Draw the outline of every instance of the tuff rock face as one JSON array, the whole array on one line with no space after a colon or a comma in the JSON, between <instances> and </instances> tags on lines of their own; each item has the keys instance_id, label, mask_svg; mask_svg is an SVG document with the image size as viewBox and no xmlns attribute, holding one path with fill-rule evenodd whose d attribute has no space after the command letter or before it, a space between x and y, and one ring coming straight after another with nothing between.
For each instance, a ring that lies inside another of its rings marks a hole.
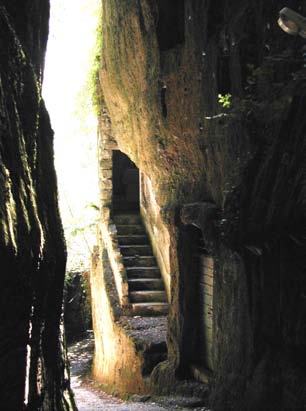
<instances>
[{"instance_id":1,"label":"tuff rock face","mask_svg":"<svg viewBox=\"0 0 306 411\"><path fill-rule=\"evenodd\" d=\"M190 263L198 234L180 221L180 210L185 204L212 203L221 211L213 225L217 228L211 257L214 261L213 329L212 342L212 376L210 380L210 403L214 410L296 409L303 407L306 398L305 383L305 281L305 152L305 71L302 67L301 55L302 39L290 37L281 31L276 23L278 12L285 4L280 1L228 1L188 0L138 1L110 0L103 2L103 44L100 77L104 99L112 124L112 137L117 141L119 149L131 158L150 182L156 207L153 213L150 200L145 214L146 226L157 234L151 239L163 257L163 271L171 299L168 340L169 359L153 371L154 388L160 392L170 390L177 376L185 377L189 375L191 365L198 362L197 332L201 329L198 300L199 281ZM305 15L306 9L302 0L289 5Z\"/></svg>"},{"instance_id":2,"label":"tuff rock face","mask_svg":"<svg viewBox=\"0 0 306 411\"><path fill-rule=\"evenodd\" d=\"M49 4L48 0L19 2L2 0L0 4L0 263L1 282L0 359L0 410L64 410L73 409L60 326L63 287L66 257L62 228L57 205L57 185L53 162L53 133L41 94L42 73L48 32Z\"/></svg>"},{"instance_id":3,"label":"tuff rock face","mask_svg":"<svg viewBox=\"0 0 306 411\"><path fill-rule=\"evenodd\" d=\"M152 390L169 393L178 378L190 377L193 364L206 365L198 359L202 347L196 335L203 329L203 319L200 314L199 281L191 263L200 234L180 220L181 208L187 204L213 203L219 212L212 224L216 232L209 258L213 260L213 305L210 366L210 405L214 410L302 409L306 401L305 382L305 288L305 195L305 79L300 50L304 43L281 32L276 24L277 12L285 5L280 1L236 0L232 2L200 0L108 0L103 2L103 46L100 76L103 94L112 125L112 134L120 149L130 157L149 181L151 200L143 209L148 230L157 233L152 245L160 252L163 273L171 301L168 335L168 360L155 368L152 377ZM53 166L52 133L40 92L48 23L49 4L47 0L18 2L2 0L0 4L0 237L1 302L0 341L0 409L23 409L26 380L28 410L73 410L60 333L60 321L65 264L65 249L57 205L56 179ZM305 15L306 6L299 0L287 4Z\"/></svg>"}]
</instances>

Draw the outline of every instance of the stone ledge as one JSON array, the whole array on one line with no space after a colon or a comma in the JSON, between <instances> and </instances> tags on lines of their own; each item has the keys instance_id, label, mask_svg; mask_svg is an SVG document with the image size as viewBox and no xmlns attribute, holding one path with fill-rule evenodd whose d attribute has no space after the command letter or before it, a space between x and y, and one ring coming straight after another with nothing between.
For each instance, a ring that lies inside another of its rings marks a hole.
<instances>
[{"instance_id":1,"label":"stone ledge","mask_svg":"<svg viewBox=\"0 0 306 411\"><path fill-rule=\"evenodd\" d=\"M135 353L141 360L141 371L143 378L149 377L156 365L166 360L167 360L167 346L166 342L167 334L167 317L137 317L139 316L131 317L123 316L117 323L134 345L135 347Z\"/></svg>"},{"instance_id":2,"label":"stone ledge","mask_svg":"<svg viewBox=\"0 0 306 411\"><path fill-rule=\"evenodd\" d=\"M127 274L123 262L121 254L117 237L117 230L115 225L110 218L110 208L104 207L102 211L102 220L100 223L101 233L103 240L104 246L107 250L108 259L110 266L113 275L120 301L121 307L127 306L129 302L128 299L128 287Z\"/></svg>"},{"instance_id":3,"label":"stone ledge","mask_svg":"<svg viewBox=\"0 0 306 411\"><path fill-rule=\"evenodd\" d=\"M135 341L137 346L148 346L154 344L160 344L166 341L167 331L167 316L151 317L137 317L139 316L132 317L126 316L122 316L119 321L118 324L123 327L128 335Z\"/></svg>"}]
</instances>

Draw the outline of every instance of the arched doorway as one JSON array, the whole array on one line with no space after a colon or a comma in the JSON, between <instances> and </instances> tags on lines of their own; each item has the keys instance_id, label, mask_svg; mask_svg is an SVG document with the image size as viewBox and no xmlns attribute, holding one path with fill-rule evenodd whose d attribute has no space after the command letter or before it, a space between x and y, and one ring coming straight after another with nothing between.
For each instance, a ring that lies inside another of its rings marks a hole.
<instances>
[{"instance_id":1,"label":"arched doorway","mask_svg":"<svg viewBox=\"0 0 306 411\"><path fill-rule=\"evenodd\" d=\"M140 194L139 185L139 170L135 164L131 161L127 155L118 150L113 150L112 159L112 168L113 172L112 181L113 185L112 208L114 212L139 212L139 205L140 201L139 198Z\"/></svg>"}]
</instances>

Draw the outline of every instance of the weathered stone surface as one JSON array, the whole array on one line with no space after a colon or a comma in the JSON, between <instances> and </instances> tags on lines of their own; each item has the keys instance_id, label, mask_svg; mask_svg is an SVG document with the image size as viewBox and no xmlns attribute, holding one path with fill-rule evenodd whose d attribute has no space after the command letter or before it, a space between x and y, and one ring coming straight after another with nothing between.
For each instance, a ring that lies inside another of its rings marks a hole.
<instances>
[{"instance_id":1,"label":"weathered stone surface","mask_svg":"<svg viewBox=\"0 0 306 411\"><path fill-rule=\"evenodd\" d=\"M107 170L101 169L100 172L101 172L101 176L103 180L106 179L111 179L112 177L112 170Z\"/></svg>"},{"instance_id":2,"label":"weathered stone surface","mask_svg":"<svg viewBox=\"0 0 306 411\"><path fill-rule=\"evenodd\" d=\"M102 190L111 190L113 185L112 184L112 180L108 179L103 179L101 183L101 186Z\"/></svg>"},{"instance_id":3,"label":"weathered stone surface","mask_svg":"<svg viewBox=\"0 0 306 411\"><path fill-rule=\"evenodd\" d=\"M155 340L159 339L156 343L164 343L166 329L160 325L160 319L153 327L147 320L145 333L143 323L140 327L134 319L122 317L123 312L120 307L120 302L117 294L111 269L104 251L103 262L100 257L96 255L92 265L91 276L91 283L93 307L93 319L95 335L95 353L93 373L94 377L103 384L103 387L106 391L119 394L132 393L147 393L150 391L148 383L143 377L144 366L148 366L145 360L145 353L150 348L150 344L153 344L152 333L155 335ZM163 328L163 335L160 333Z\"/></svg>"},{"instance_id":4,"label":"weathered stone surface","mask_svg":"<svg viewBox=\"0 0 306 411\"><path fill-rule=\"evenodd\" d=\"M103 56L100 76L103 92L112 122L112 134L118 142L119 149L128 154L150 181L153 195L142 202L147 226L160 256L168 282L171 301L168 342L169 352L168 362L159 366L154 372L155 389L170 390L176 375L187 376L196 356L194 319L198 316L197 304L199 279L190 262L197 246L198 234L179 220L179 210L184 203L213 202L223 213L218 222L214 249L215 265L213 331L213 360L215 372L211 380L211 402L214 409L254 410L268 408L283 410L303 408L306 398L306 365L302 360L306 342L304 322L306 311L303 296L305 281L305 147L306 118L304 114L305 98L305 81L298 58L303 39L295 40L280 31L275 22L277 14L283 3L277 0L272 2L244 0L211 2L200 0L189 0L173 2L111 0L103 3ZM300 2L292 2L302 14L306 15L306 6ZM229 107L220 104L218 95L229 100ZM178 26L166 23L174 17Z\"/></svg>"},{"instance_id":5,"label":"weathered stone surface","mask_svg":"<svg viewBox=\"0 0 306 411\"><path fill-rule=\"evenodd\" d=\"M42 70L48 30L49 4L48 0L19 2L2 0L0 4L0 209L0 250L1 284L0 307L0 410L22 410L26 401L28 409L39 410L73 410L74 406L70 391L63 338L60 328L66 257L65 247L57 200L57 186L53 160L53 136L48 115L41 97Z\"/></svg>"},{"instance_id":6,"label":"weathered stone surface","mask_svg":"<svg viewBox=\"0 0 306 411\"><path fill-rule=\"evenodd\" d=\"M111 150L103 149L105 150L101 150L99 156L101 160L102 161L106 160L110 160L112 157L112 152Z\"/></svg>"},{"instance_id":7,"label":"weathered stone surface","mask_svg":"<svg viewBox=\"0 0 306 411\"><path fill-rule=\"evenodd\" d=\"M101 198L104 201L102 202L107 204L110 200L111 202L112 196L112 191L109 189L102 189L100 194Z\"/></svg>"},{"instance_id":8,"label":"weathered stone surface","mask_svg":"<svg viewBox=\"0 0 306 411\"><path fill-rule=\"evenodd\" d=\"M115 150L118 149L118 145L116 141L112 140L108 140L110 139L106 140L103 144L105 149L111 150Z\"/></svg>"},{"instance_id":9,"label":"weathered stone surface","mask_svg":"<svg viewBox=\"0 0 306 411\"><path fill-rule=\"evenodd\" d=\"M108 160L103 159L103 161L101 158L101 161L99 163L101 169L104 170L111 170L112 168L112 161L108 159Z\"/></svg>"},{"instance_id":10,"label":"weathered stone surface","mask_svg":"<svg viewBox=\"0 0 306 411\"><path fill-rule=\"evenodd\" d=\"M185 224L189 224L193 225L201 230L202 236L204 242L204 246L209 254L210 253L213 252L217 238L216 222L220 215L219 211L216 206L216 205L208 202L199 203L187 204L182 207L180 213L181 221Z\"/></svg>"}]
</instances>

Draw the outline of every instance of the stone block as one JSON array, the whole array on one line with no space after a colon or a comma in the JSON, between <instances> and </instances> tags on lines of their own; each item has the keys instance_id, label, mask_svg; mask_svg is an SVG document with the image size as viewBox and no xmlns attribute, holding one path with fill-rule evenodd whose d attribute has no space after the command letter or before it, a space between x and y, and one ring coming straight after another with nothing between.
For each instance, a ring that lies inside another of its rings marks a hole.
<instances>
[{"instance_id":1,"label":"stone block","mask_svg":"<svg viewBox=\"0 0 306 411\"><path fill-rule=\"evenodd\" d=\"M110 129L103 129L101 135L101 140L104 148L105 143L108 143L109 141L113 141L113 139L110 133Z\"/></svg>"},{"instance_id":2,"label":"stone block","mask_svg":"<svg viewBox=\"0 0 306 411\"><path fill-rule=\"evenodd\" d=\"M204 256L202 256L200 257L202 266L208 269L209 269L213 270L214 268L214 261L212 257Z\"/></svg>"},{"instance_id":3,"label":"stone block","mask_svg":"<svg viewBox=\"0 0 306 411\"><path fill-rule=\"evenodd\" d=\"M112 246L113 250L117 250L119 246L118 241L117 239L113 238L112 239ZM117 257L117 253L115 251L115 253Z\"/></svg>"},{"instance_id":4,"label":"stone block","mask_svg":"<svg viewBox=\"0 0 306 411\"><path fill-rule=\"evenodd\" d=\"M104 147L109 150L114 150L118 149L118 145L116 141L112 140L108 140L110 141L105 141L104 143Z\"/></svg>"},{"instance_id":5,"label":"stone block","mask_svg":"<svg viewBox=\"0 0 306 411\"><path fill-rule=\"evenodd\" d=\"M112 199L110 198L111 199L106 200L108 199L102 200L101 198L102 203L103 201L103 206L107 207L111 207L112 205Z\"/></svg>"},{"instance_id":6,"label":"stone block","mask_svg":"<svg viewBox=\"0 0 306 411\"><path fill-rule=\"evenodd\" d=\"M102 169L100 172L101 178L102 180L107 179L111 179L112 177L112 170L106 170Z\"/></svg>"},{"instance_id":7,"label":"stone block","mask_svg":"<svg viewBox=\"0 0 306 411\"><path fill-rule=\"evenodd\" d=\"M99 152L100 161L108 160L112 159L112 151L107 149L104 149Z\"/></svg>"},{"instance_id":8,"label":"stone block","mask_svg":"<svg viewBox=\"0 0 306 411\"><path fill-rule=\"evenodd\" d=\"M102 188L100 196L102 201L105 202L103 201L108 201L112 199L112 191L110 190L103 190Z\"/></svg>"},{"instance_id":9,"label":"stone block","mask_svg":"<svg viewBox=\"0 0 306 411\"><path fill-rule=\"evenodd\" d=\"M205 337L206 343L208 346L209 342L211 345L213 341L213 332L212 328L206 327L205 330Z\"/></svg>"},{"instance_id":10,"label":"stone block","mask_svg":"<svg viewBox=\"0 0 306 411\"><path fill-rule=\"evenodd\" d=\"M104 159L100 159L99 164L100 168L103 170L108 170L112 169L112 160L110 159L106 160Z\"/></svg>"},{"instance_id":11,"label":"stone block","mask_svg":"<svg viewBox=\"0 0 306 411\"><path fill-rule=\"evenodd\" d=\"M109 224L108 228L109 234L111 237L117 235L117 232L116 225L112 223L110 224Z\"/></svg>"},{"instance_id":12,"label":"stone block","mask_svg":"<svg viewBox=\"0 0 306 411\"><path fill-rule=\"evenodd\" d=\"M114 248L113 249L113 255L115 260L118 261L116 260L120 259L121 255L120 249L117 242L113 244ZM114 247L117 245L117 248Z\"/></svg>"},{"instance_id":13,"label":"stone block","mask_svg":"<svg viewBox=\"0 0 306 411\"><path fill-rule=\"evenodd\" d=\"M110 208L106 207L102 207L101 212L101 216L103 221L109 221L110 217Z\"/></svg>"},{"instance_id":14,"label":"stone block","mask_svg":"<svg viewBox=\"0 0 306 411\"><path fill-rule=\"evenodd\" d=\"M121 254L118 258L118 259L117 263L119 272L122 273L125 271L125 268L122 262L122 258Z\"/></svg>"},{"instance_id":15,"label":"stone block","mask_svg":"<svg viewBox=\"0 0 306 411\"><path fill-rule=\"evenodd\" d=\"M204 304L203 307L203 311L205 315L210 316L212 317L213 313L213 309L211 304Z\"/></svg>"},{"instance_id":16,"label":"stone block","mask_svg":"<svg viewBox=\"0 0 306 411\"><path fill-rule=\"evenodd\" d=\"M202 296L204 303L204 304L211 305L212 305L213 301L213 296L208 294L205 292Z\"/></svg>"},{"instance_id":17,"label":"stone block","mask_svg":"<svg viewBox=\"0 0 306 411\"><path fill-rule=\"evenodd\" d=\"M112 180L108 179L103 179L105 180L101 180L101 188L104 190L111 190L112 188Z\"/></svg>"},{"instance_id":18,"label":"stone block","mask_svg":"<svg viewBox=\"0 0 306 411\"><path fill-rule=\"evenodd\" d=\"M214 277L209 275L207 275L205 274L202 279L202 282L206 285L210 287L213 287L213 283Z\"/></svg>"}]
</instances>

